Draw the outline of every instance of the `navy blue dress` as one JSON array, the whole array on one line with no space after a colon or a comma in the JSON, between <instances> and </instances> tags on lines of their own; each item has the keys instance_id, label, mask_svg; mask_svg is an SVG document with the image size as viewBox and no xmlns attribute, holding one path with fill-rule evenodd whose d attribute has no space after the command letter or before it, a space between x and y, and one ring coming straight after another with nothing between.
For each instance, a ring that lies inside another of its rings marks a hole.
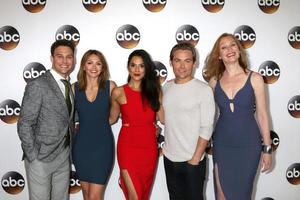
<instances>
[{"instance_id":1,"label":"navy blue dress","mask_svg":"<svg viewBox=\"0 0 300 200\"><path fill-rule=\"evenodd\" d=\"M215 87L215 100L220 109L220 113L213 136L213 155L214 165L217 165L221 187L227 200L250 200L252 192L253 185L261 154L261 148L262 140L259 128L254 116L254 112L255 94L250 79L252 73L251 71L244 86L238 91L233 99L229 99L218 81ZM230 102L234 103L234 111L232 112L230 108Z\"/></svg>"},{"instance_id":2,"label":"navy blue dress","mask_svg":"<svg viewBox=\"0 0 300 200\"><path fill-rule=\"evenodd\" d=\"M80 128L79 132L75 136L73 146L72 156L74 164L79 180L99 184L106 184L113 165L114 143L112 132L109 123L110 99L110 84L107 80L104 90L99 90L97 96L93 102L88 101L85 91L80 91L78 88L78 84L75 84L75 108L78 113Z\"/></svg>"}]
</instances>

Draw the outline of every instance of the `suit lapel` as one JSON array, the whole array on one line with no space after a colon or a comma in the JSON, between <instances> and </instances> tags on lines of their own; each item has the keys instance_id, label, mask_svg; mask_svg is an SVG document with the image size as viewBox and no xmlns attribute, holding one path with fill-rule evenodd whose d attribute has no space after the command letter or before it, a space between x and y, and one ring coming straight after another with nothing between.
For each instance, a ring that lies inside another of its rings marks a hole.
<instances>
[{"instance_id":1,"label":"suit lapel","mask_svg":"<svg viewBox=\"0 0 300 200\"><path fill-rule=\"evenodd\" d=\"M53 92L57 97L58 102L59 100L59 105L63 105L61 106L64 111L65 112L61 112L62 115L68 118L69 118L67 105L63 94L62 93L61 89L59 88L58 84L52 75L50 71L47 71L45 74L47 81L49 84L49 86Z\"/></svg>"}]
</instances>

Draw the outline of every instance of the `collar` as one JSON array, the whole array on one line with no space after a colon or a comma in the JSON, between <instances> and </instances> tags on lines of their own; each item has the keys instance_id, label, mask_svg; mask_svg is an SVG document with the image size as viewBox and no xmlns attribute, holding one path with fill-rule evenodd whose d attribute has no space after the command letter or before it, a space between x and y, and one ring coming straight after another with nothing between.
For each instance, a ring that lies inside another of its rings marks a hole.
<instances>
[{"instance_id":1,"label":"collar","mask_svg":"<svg viewBox=\"0 0 300 200\"><path fill-rule=\"evenodd\" d=\"M60 81L62 79L66 79L64 80L70 81L70 77L69 76L66 78L63 77L52 68L51 67L50 71L56 81Z\"/></svg>"}]
</instances>

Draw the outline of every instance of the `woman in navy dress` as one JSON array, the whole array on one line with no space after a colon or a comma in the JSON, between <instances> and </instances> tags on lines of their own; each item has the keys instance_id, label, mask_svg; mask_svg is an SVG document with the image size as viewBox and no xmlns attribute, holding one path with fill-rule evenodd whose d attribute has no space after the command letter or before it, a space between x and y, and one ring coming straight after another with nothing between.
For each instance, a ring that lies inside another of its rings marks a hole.
<instances>
[{"instance_id":1,"label":"woman in navy dress","mask_svg":"<svg viewBox=\"0 0 300 200\"><path fill-rule=\"evenodd\" d=\"M213 136L213 151L214 173L216 195L216 199L221 200L251 200L253 184L260 159L261 161L261 171L269 170L271 166L271 144L264 84L263 78L257 73L253 72L248 69L248 62L246 53L237 39L231 34L224 33L217 39L211 52L206 59L205 74L208 79L210 84L214 89L215 99L220 111ZM254 114L254 104L256 104L256 110Z\"/></svg>"},{"instance_id":2,"label":"woman in navy dress","mask_svg":"<svg viewBox=\"0 0 300 200\"><path fill-rule=\"evenodd\" d=\"M74 139L73 150L73 159L75 168L81 184L84 200L103 199L105 187L112 169L114 157L114 141L110 125L109 124L110 100L110 96L112 89L116 86L114 82L108 80L109 78L109 72L107 63L102 53L96 50L88 50L83 56L81 62L79 71L77 76L78 82L74 84L75 94L75 108L77 111L80 127Z\"/></svg>"}]
</instances>

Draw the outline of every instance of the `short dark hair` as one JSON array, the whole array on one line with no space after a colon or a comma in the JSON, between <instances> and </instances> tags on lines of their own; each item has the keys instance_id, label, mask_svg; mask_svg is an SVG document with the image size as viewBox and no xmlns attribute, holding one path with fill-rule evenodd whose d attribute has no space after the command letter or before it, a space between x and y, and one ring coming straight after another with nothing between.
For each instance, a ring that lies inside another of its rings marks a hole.
<instances>
[{"instance_id":1,"label":"short dark hair","mask_svg":"<svg viewBox=\"0 0 300 200\"><path fill-rule=\"evenodd\" d=\"M68 40L56 40L51 46L51 55L54 56L54 52L57 47L61 46L65 46L69 47L72 51L74 55L75 47L75 46L73 42Z\"/></svg>"},{"instance_id":2,"label":"short dark hair","mask_svg":"<svg viewBox=\"0 0 300 200\"><path fill-rule=\"evenodd\" d=\"M184 43L179 43L173 46L173 47L170 53L170 60L173 60L175 51L180 50L186 50L191 51L191 52L193 56L193 62L196 62L197 55L194 45L190 44L192 43L182 42Z\"/></svg>"}]
</instances>

